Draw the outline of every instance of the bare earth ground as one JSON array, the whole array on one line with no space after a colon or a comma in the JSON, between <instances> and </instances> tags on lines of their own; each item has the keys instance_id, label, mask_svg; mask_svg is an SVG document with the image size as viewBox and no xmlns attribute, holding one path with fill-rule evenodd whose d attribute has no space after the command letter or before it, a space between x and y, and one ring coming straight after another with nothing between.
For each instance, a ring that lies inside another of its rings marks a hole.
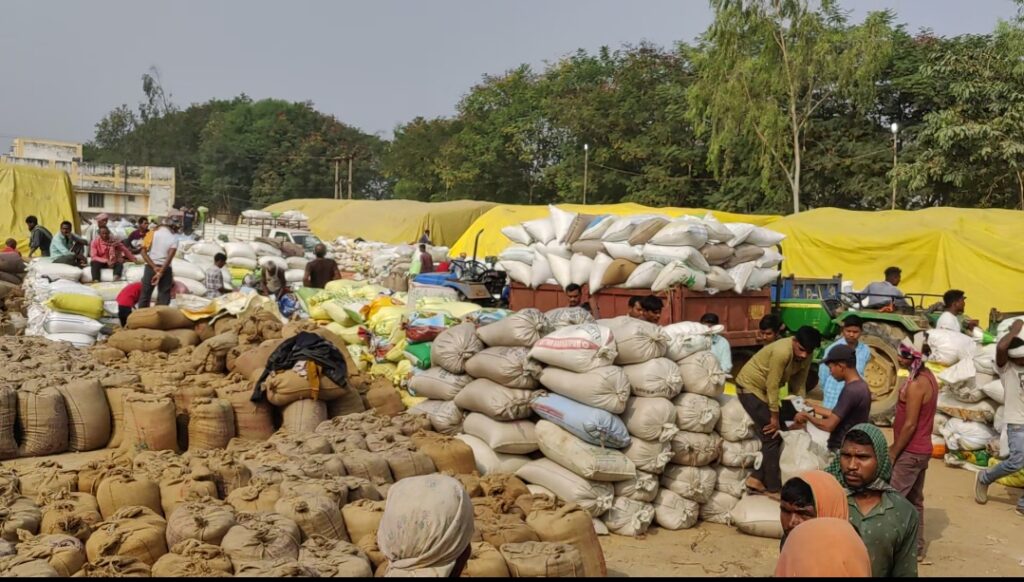
<instances>
[{"instance_id":1,"label":"bare earth ground","mask_svg":"<svg viewBox=\"0 0 1024 582\"><path fill-rule=\"evenodd\" d=\"M1015 501L1022 491L994 485L990 488L989 503L982 507L973 501L974 472L962 469L946 467L941 460L932 460L926 479L926 539L929 545L925 564L919 570L920 576L973 576L977 577L1024 576L1024 519L1013 512ZM778 540L748 536L731 527L715 524L702 523L691 530L671 531L653 527L643 539L611 535L601 537L610 576L771 576L778 554ZM67 468L75 468L106 453L102 450L86 453L68 453L47 458L59 461ZM21 466L38 462L40 457L2 462L4 466Z\"/></svg>"}]
</instances>

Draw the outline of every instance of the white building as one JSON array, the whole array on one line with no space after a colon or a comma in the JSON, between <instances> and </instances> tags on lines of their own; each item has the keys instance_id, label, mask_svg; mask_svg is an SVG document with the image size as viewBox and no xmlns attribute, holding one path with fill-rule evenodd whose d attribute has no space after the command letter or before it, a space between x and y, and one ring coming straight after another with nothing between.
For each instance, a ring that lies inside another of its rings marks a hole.
<instances>
[{"instance_id":1,"label":"white building","mask_svg":"<svg viewBox=\"0 0 1024 582\"><path fill-rule=\"evenodd\" d=\"M20 138L14 138L8 155L0 156L0 162L5 163L59 169L68 173L76 195L77 210L85 219L105 212L113 217L138 215L164 216L172 209L175 199L175 167L128 166L113 164L82 163L82 143Z\"/></svg>"}]
</instances>

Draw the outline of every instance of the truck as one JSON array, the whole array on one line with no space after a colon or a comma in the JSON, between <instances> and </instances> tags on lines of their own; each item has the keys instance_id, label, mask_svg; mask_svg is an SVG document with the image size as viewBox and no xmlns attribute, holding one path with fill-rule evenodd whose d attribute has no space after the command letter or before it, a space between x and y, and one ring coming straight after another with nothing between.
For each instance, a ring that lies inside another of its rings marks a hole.
<instances>
[{"instance_id":1,"label":"truck","mask_svg":"<svg viewBox=\"0 0 1024 582\"><path fill-rule=\"evenodd\" d=\"M322 241L309 230L305 221L283 221L276 219L248 219L243 223L232 225L227 225L211 221L201 224L197 231L204 239L214 241L219 240L247 242L262 238L288 242L301 246L308 258L312 258L315 246Z\"/></svg>"}]
</instances>

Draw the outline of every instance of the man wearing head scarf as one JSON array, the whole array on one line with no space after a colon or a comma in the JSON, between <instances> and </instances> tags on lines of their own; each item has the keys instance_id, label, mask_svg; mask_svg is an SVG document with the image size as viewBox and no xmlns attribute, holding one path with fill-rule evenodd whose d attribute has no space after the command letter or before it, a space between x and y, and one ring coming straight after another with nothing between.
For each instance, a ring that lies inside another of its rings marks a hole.
<instances>
[{"instance_id":1,"label":"man wearing head scarf","mask_svg":"<svg viewBox=\"0 0 1024 582\"><path fill-rule=\"evenodd\" d=\"M923 495L926 471L930 462L932 450L931 436L938 398L938 383L933 373L923 365L924 355L905 342L899 346L899 359L901 366L909 371L907 382L900 388L894 423L894 441L888 453L893 462L891 485L913 504L918 513L919 519L917 550L917 558L919 562L923 560L925 551L924 538L924 518Z\"/></svg>"},{"instance_id":2,"label":"man wearing head scarf","mask_svg":"<svg viewBox=\"0 0 1024 582\"><path fill-rule=\"evenodd\" d=\"M805 472L787 481L781 490L780 517L784 533L780 546L784 547L789 533L800 524L808 520L818 518L837 518L849 521L849 513L845 490L832 475L823 471L814 470Z\"/></svg>"},{"instance_id":3,"label":"man wearing head scarf","mask_svg":"<svg viewBox=\"0 0 1024 582\"><path fill-rule=\"evenodd\" d=\"M100 237L100 228L107 227L109 219L109 215L105 213L102 213L95 217L95 222L87 228L86 238L90 246L92 242Z\"/></svg>"},{"instance_id":4,"label":"man wearing head scarf","mask_svg":"<svg viewBox=\"0 0 1024 582\"><path fill-rule=\"evenodd\" d=\"M871 560L872 577L917 577L917 546L919 518L913 505L889 484L892 469L887 442L881 431L873 425L865 423L854 426L846 435L838 456L834 458L828 470L846 489L851 523L863 540Z\"/></svg>"},{"instance_id":5,"label":"man wearing head scarf","mask_svg":"<svg viewBox=\"0 0 1024 582\"><path fill-rule=\"evenodd\" d=\"M872 573L869 555L864 543L848 521L837 518L819 518L804 522L794 529L790 537L790 542L781 552L774 575L776 577L870 577Z\"/></svg>"},{"instance_id":6,"label":"man wearing head scarf","mask_svg":"<svg viewBox=\"0 0 1024 582\"><path fill-rule=\"evenodd\" d=\"M458 480L440 473L403 479L391 487L377 534L378 547L389 563L385 577L459 577L469 558L474 530L474 512L468 493Z\"/></svg>"}]
</instances>

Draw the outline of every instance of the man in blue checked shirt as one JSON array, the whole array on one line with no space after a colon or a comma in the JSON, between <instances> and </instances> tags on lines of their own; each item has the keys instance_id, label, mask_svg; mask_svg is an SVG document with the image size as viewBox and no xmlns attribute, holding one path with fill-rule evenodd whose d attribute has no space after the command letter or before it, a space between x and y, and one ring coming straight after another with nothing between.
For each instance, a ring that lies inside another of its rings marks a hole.
<instances>
[{"instance_id":1,"label":"man in blue checked shirt","mask_svg":"<svg viewBox=\"0 0 1024 582\"><path fill-rule=\"evenodd\" d=\"M859 376L864 377L865 369L870 357L870 348L865 344L859 341L862 333L863 323L861 319L854 315L845 319L842 324L842 337L833 343L825 350L823 360L836 345L847 345L854 350L856 357L856 369ZM824 408L833 409L837 403L845 383L833 378L827 365L822 363L819 368L819 379L824 396L822 404Z\"/></svg>"}]
</instances>

